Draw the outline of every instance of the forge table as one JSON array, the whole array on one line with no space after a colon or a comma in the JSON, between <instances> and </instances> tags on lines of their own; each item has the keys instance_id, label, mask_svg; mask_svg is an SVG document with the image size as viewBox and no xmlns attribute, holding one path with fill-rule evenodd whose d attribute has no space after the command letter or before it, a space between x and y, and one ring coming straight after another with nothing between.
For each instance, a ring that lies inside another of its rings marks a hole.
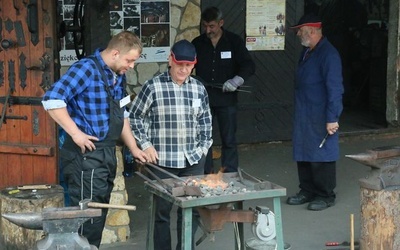
<instances>
[{"instance_id":1,"label":"forge table","mask_svg":"<svg viewBox=\"0 0 400 250\"><path fill-rule=\"evenodd\" d=\"M243 202L248 200L268 198L273 198L273 211L275 215L276 234L277 250L284 250L284 246L281 209L280 196L286 196L286 188L280 186L276 184L266 181L252 185L252 183L247 181L248 192L242 192L234 194L226 194L217 196L188 198L184 196L180 197L176 197L164 190L158 182L154 181L150 182L145 180L145 187L151 194L150 220L148 225L147 250L153 250L154 248L153 236L154 232L155 212L155 196L158 196L182 208L182 250L190 250L192 243L192 208L201 207L226 203L233 203L237 205L237 209L243 209ZM241 249L245 249L245 246L243 230L243 223L238 223L240 241L241 243ZM238 178L237 173L224 173L224 180L229 179L237 182ZM164 181L168 181L173 179L164 179Z\"/></svg>"}]
</instances>

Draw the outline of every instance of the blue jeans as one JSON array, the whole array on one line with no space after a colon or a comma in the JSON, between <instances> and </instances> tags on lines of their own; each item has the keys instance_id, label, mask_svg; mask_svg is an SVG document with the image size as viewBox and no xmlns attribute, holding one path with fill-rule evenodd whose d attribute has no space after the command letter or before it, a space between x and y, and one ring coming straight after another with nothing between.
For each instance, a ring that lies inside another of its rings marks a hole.
<instances>
[{"instance_id":1,"label":"blue jeans","mask_svg":"<svg viewBox=\"0 0 400 250\"><path fill-rule=\"evenodd\" d=\"M155 203L155 215L154 236L153 240L154 244L154 250L171 250L170 218L170 212L172 208L173 204L166 200L156 195L154 199ZM162 168L165 170L178 176L183 177L199 175L203 175L204 171L205 156L203 156L198 164L193 165L191 166L187 161L187 167L182 169L166 168ZM179 206L177 213L177 242L176 250L181 249L181 240L182 218L182 210ZM199 215L196 209L193 210L192 229L192 249L196 248L195 247L195 243L194 236L198 227L198 223ZM161 178L172 178L166 174L156 170L151 169L155 174Z\"/></svg>"},{"instance_id":2,"label":"blue jeans","mask_svg":"<svg viewBox=\"0 0 400 250\"><path fill-rule=\"evenodd\" d=\"M221 167L224 168L224 172L237 172L239 159L238 158L238 154L236 138L237 124L237 106L223 106L221 107L211 107L211 110L213 118L213 124L216 120L218 122L219 132L220 133L222 146L221 151ZM207 157L204 174L208 174L218 172L218 170L214 170L212 156L212 149L208 151Z\"/></svg>"}]
</instances>

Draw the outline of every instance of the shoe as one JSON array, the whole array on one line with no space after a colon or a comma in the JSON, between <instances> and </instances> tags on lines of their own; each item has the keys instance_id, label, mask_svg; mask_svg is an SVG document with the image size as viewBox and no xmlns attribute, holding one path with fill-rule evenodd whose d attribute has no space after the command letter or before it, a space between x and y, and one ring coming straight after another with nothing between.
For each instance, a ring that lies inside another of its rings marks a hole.
<instances>
[{"instance_id":1,"label":"shoe","mask_svg":"<svg viewBox=\"0 0 400 250\"><path fill-rule=\"evenodd\" d=\"M329 207L334 206L335 202L333 201L329 201L323 200L317 199L319 200L315 200L311 202L310 202L307 208L309 210L316 211L320 211L328 208Z\"/></svg>"},{"instance_id":2,"label":"shoe","mask_svg":"<svg viewBox=\"0 0 400 250\"><path fill-rule=\"evenodd\" d=\"M304 195L300 193L297 194L293 196L287 198L287 204L292 205L299 205L312 201L313 199Z\"/></svg>"}]
</instances>

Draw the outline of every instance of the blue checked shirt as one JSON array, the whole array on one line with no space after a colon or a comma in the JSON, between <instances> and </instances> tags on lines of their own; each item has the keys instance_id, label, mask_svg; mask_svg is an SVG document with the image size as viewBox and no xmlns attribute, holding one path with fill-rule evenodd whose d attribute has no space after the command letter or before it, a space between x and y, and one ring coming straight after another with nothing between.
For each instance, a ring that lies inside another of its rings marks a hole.
<instances>
[{"instance_id":1,"label":"blue checked shirt","mask_svg":"<svg viewBox=\"0 0 400 250\"><path fill-rule=\"evenodd\" d=\"M97 68L95 63L92 59L84 58L73 64L63 76L48 89L43 97L42 103L46 110L66 107L69 114L80 129L85 133L89 135L95 136L102 140L106 137L109 129L109 113L110 111L108 95L102 80L102 76ZM110 91L115 100L120 100L123 96L123 87L124 75L118 75L116 79L116 84L114 84L115 75L110 68L106 66L100 55L100 49L93 54L97 58L104 69L107 77ZM126 117L129 115L126 111Z\"/></svg>"},{"instance_id":2,"label":"blue checked shirt","mask_svg":"<svg viewBox=\"0 0 400 250\"><path fill-rule=\"evenodd\" d=\"M204 154L205 156L212 144L212 120L207 93L204 87L200 82L190 76L184 84L180 86L173 81L167 71L146 82L139 93L134 100L130 110L131 126L138 143L144 151L147 147L154 146L159 155L159 165L171 168L186 168L186 158L191 165L196 164Z\"/></svg>"}]
</instances>

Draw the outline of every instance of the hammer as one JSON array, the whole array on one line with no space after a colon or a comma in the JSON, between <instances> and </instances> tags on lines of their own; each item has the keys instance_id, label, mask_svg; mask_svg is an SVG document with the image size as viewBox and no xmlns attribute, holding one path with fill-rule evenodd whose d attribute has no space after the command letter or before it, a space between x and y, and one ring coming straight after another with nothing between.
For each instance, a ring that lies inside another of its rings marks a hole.
<instances>
[{"instance_id":1,"label":"hammer","mask_svg":"<svg viewBox=\"0 0 400 250\"><path fill-rule=\"evenodd\" d=\"M95 202L93 202L89 199L84 199L79 202L79 206L81 210L88 209L89 207L94 208L104 208L121 209L134 211L136 210L136 206L130 205L122 205L110 204Z\"/></svg>"}]
</instances>

